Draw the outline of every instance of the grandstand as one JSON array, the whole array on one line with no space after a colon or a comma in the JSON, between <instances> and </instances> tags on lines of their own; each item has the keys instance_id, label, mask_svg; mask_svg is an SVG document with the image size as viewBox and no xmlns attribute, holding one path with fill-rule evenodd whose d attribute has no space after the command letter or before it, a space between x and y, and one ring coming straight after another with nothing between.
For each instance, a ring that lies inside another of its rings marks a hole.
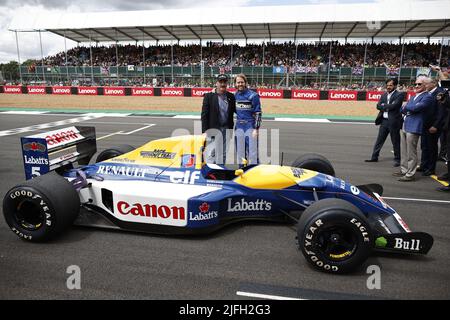
<instances>
[{"instance_id":1,"label":"grandstand","mask_svg":"<svg viewBox=\"0 0 450 320\"><path fill-rule=\"evenodd\" d=\"M60 83L74 85L117 85L202 87L213 84L214 76L220 73L236 74L242 72L248 75L253 85L261 87L311 87L319 89L334 87L357 89L376 87L387 77L397 76L403 84L408 85L431 64L449 67L450 1L396 1L371 3L229 8L221 8L219 16L216 9L189 9L91 13L38 16L33 19L25 16L15 16L9 29L14 32L51 32L78 43L77 47L41 59L34 64L20 67L21 83Z\"/></svg>"}]
</instances>

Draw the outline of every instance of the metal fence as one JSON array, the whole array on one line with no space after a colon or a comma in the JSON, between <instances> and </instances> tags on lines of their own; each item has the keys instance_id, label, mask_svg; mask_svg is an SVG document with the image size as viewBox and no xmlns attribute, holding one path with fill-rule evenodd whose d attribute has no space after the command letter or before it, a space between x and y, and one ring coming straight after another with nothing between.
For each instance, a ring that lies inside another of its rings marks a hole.
<instances>
[{"instance_id":1,"label":"metal fence","mask_svg":"<svg viewBox=\"0 0 450 320\"><path fill-rule=\"evenodd\" d=\"M357 73L350 67L333 68L329 70L325 67L320 68L314 73L300 73L289 72L287 68L280 72L273 67L235 67L231 68L191 66L185 67L174 66L158 67L160 66L150 67L133 66L119 67L112 66L107 68L103 67L77 66L60 67L46 66L35 66L31 71L29 67L21 66L20 71L24 83L42 83L53 84L61 82L65 83L89 85L140 85L144 84L158 86L165 83L183 86L212 86L215 82L215 78L220 72L232 76L243 72L248 78L250 83L255 86L284 87L308 87L313 85L323 87L345 86L353 84L364 85L384 81L388 78L398 78L400 83L407 85L412 84L417 75L424 69L418 68L403 68L392 70L383 67L375 68L365 68ZM18 79L9 79L7 75L3 75L6 81L13 81ZM431 76L435 76L436 72L431 72Z\"/></svg>"}]
</instances>

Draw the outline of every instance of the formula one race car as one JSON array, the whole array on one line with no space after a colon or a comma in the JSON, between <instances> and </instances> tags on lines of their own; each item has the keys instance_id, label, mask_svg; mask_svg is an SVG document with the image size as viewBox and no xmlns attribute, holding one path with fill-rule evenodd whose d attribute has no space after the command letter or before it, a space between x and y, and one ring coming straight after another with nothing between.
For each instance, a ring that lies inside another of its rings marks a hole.
<instances>
[{"instance_id":1,"label":"formula one race car","mask_svg":"<svg viewBox=\"0 0 450 320\"><path fill-rule=\"evenodd\" d=\"M6 221L12 230L22 239L38 242L45 241L66 230L73 224L103 227L161 234L205 234L241 220L261 220L297 223L297 243L305 258L314 268L331 273L346 273L360 267L374 250L426 254L433 244L433 238L425 233L411 231L396 211L382 199L382 186L375 184L355 186L337 178L330 162L320 155L308 154L300 157L291 166L269 165L248 165L241 169L233 170L226 167L203 162L204 138L200 136L180 136L152 141L136 149L130 146L123 145L100 152L94 164L88 165L96 150L95 128L75 126L21 139L25 172L28 181L12 188L4 197L3 210Z\"/></svg>"}]
</instances>

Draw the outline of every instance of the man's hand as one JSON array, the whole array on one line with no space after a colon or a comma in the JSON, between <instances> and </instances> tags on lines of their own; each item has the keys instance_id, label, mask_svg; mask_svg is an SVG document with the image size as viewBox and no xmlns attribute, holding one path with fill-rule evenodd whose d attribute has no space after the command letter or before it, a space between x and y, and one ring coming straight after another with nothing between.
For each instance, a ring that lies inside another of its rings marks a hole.
<instances>
[{"instance_id":1,"label":"man's hand","mask_svg":"<svg viewBox=\"0 0 450 320\"><path fill-rule=\"evenodd\" d=\"M433 134L437 133L438 129L437 131L437 128L433 127L430 127L429 130L430 133Z\"/></svg>"},{"instance_id":2,"label":"man's hand","mask_svg":"<svg viewBox=\"0 0 450 320\"><path fill-rule=\"evenodd\" d=\"M252 132L252 136L253 138L257 138L259 133L258 129L254 129Z\"/></svg>"}]
</instances>

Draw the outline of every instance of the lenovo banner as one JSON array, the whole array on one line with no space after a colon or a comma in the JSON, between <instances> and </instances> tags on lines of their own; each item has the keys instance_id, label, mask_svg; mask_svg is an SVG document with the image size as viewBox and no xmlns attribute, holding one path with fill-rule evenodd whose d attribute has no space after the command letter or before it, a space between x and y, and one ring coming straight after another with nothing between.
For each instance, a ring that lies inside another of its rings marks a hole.
<instances>
[{"instance_id":1,"label":"lenovo banner","mask_svg":"<svg viewBox=\"0 0 450 320\"><path fill-rule=\"evenodd\" d=\"M56 87L52 87L52 94L59 95L71 95L71 87L67 86L54 86Z\"/></svg>"},{"instance_id":2,"label":"lenovo banner","mask_svg":"<svg viewBox=\"0 0 450 320\"><path fill-rule=\"evenodd\" d=\"M104 87L104 92L103 94L107 96L124 96L125 94L125 88L123 87Z\"/></svg>"},{"instance_id":3,"label":"lenovo banner","mask_svg":"<svg viewBox=\"0 0 450 320\"><path fill-rule=\"evenodd\" d=\"M3 89L4 91L2 92L9 94L21 94L22 92L22 87L20 86L4 86Z\"/></svg>"},{"instance_id":4,"label":"lenovo banner","mask_svg":"<svg viewBox=\"0 0 450 320\"><path fill-rule=\"evenodd\" d=\"M191 92L191 96L194 97L203 97L205 93L211 92L214 90L211 88L192 88Z\"/></svg>"},{"instance_id":5,"label":"lenovo banner","mask_svg":"<svg viewBox=\"0 0 450 320\"><path fill-rule=\"evenodd\" d=\"M292 90L292 94L291 97L292 99L311 100L319 100L320 98L320 91L318 90Z\"/></svg>"},{"instance_id":6,"label":"lenovo banner","mask_svg":"<svg viewBox=\"0 0 450 320\"><path fill-rule=\"evenodd\" d=\"M357 91L344 91L331 90L328 94L328 99L331 100L350 101L356 101L357 99Z\"/></svg>"},{"instance_id":7,"label":"lenovo banner","mask_svg":"<svg viewBox=\"0 0 450 320\"><path fill-rule=\"evenodd\" d=\"M44 86L27 86L28 95L29 94L46 94L46 87Z\"/></svg>"},{"instance_id":8,"label":"lenovo banner","mask_svg":"<svg viewBox=\"0 0 450 320\"><path fill-rule=\"evenodd\" d=\"M257 91L261 98L283 98L283 90L279 89L257 89Z\"/></svg>"},{"instance_id":9,"label":"lenovo banner","mask_svg":"<svg viewBox=\"0 0 450 320\"><path fill-rule=\"evenodd\" d=\"M152 88L138 87L136 88L132 88L131 95L134 96L154 96L154 89Z\"/></svg>"},{"instance_id":10,"label":"lenovo banner","mask_svg":"<svg viewBox=\"0 0 450 320\"><path fill-rule=\"evenodd\" d=\"M161 91L161 96L182 97L184 96L184 88L162 88Z\"/></svg>"},{"instance_id":11,"label":"lenovo banner","mask_svg":"<svg viewBox=\"0 0 450 320\"><path fill-rule=\"evenodd\" d=\"M366 101L374 101L378 102L380 99L383 93L384 92L376 91L368 91L366 94Z\"/></svg>"},{"instance_id":12,"label":"lenovo banner","mask_svg":"<svg viewBox=\"0 0 450 320\"><path fill-rule=\"evenodd\" d=\"M78 95L97 95L98 93L97 87L78 87Z\"/></svg>"}]
</instances>

